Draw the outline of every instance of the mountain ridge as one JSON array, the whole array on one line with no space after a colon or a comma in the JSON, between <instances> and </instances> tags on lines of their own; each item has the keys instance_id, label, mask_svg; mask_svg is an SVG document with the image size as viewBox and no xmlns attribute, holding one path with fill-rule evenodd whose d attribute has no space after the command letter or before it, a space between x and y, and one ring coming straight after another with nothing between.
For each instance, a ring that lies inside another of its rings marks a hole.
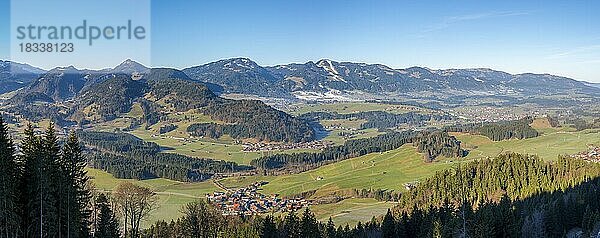
<instances>
[{"instance_id":1,"label":"mountain ridge","mask_svg":"<svg viewBox=\"0 0 600 238\"><path fill-rule=\"evenodd\" d=\"M556 75L528 73L513 74L489 68L441 69L415 66L398 70L382 64L357 63L323 59L301 63L294 63L269 66L261 66L248 58L229 58L185 68L180 70L192 80L201 82L218 94L242 94L268 97L311 100L326 97L337 99L350 99L359 94L383 95L398 97L438 97L492 95L523 97L540 95L573 94L600 95L600 88L597 84ZM78 69L74 67L58 67L44 72L35 79L10 87L8 91L40 84L38 81L46 74L58 71L74 71L79 75L79 79L67 84L75 91L80 90L80 81L84 81L84 87L103 81L99 75L113 73L147 73L152 69L129 59L112 68L99 70ZM73 97L73 92L46 93L56 100L64 100ZM30 91L42 92L38 89L31 88Z\"/></svg>"},{"instance_id":2,"label":"mountain ridge","mask_svg":"<svg viewBox=\"0 0 600 238\"><path fill-rule=\"evenodd\" d=\"M172 122L179 119L171 115L189 112L202 114L221 123L195 123L196 128L204 128L193 132L216 138L226 134L237 140L249 139L263 141L278 141L301 142L314 140L315 133L309 124L286 113L273 108L263 102L255 100L233 100L220 97L212 92L206 83L193 80L180 70L168 68L151 68L142 73L136 71L145 68L135 67L126 67L122 73L116 70L86 71L70 67L58 67L47 72L23 90L19 91L3 105L3 110L12 115L20 115L32 121L36 121L48 118L63 126L74 125L84 128L90 125L112 121L119 118L125 118L126 126L122 129L127 130L143 126L147 128L161 122ZM135 116L130 116L129 113L137 109ZM127 65L139 66L131 62Z\"/></svg>"},{"instance_id":3,"label":"mountain ridge","mask_svg":"<svg viewBox=\"0 0 600 238\"><path fill-rule=\"evenodd\" d=\"M193 79L217 84L223 87L225 93L236 93L272 97L302 98L298 93L309 94L350 94L356 91L378 94L395 94L399 96L417 96L427 94L434 96L492 94L521 96L581 93L599 95L597 88L589 86L587 82L555 75L530 73L514 74L487 68L447 69L432 69L416 66L403 69L395 69L382 64L373 64L349 62L339 62L327 59L323 59L313 62L284 64L272 66L260 66L254 62L249 63L247 58L232 58L186 68L182 70ZM235 77L222 77L217 80L208 76L215 75L227 75L233 69L226 67L214 68L220 62L238 62L239 60L254 66L250 68L244 67L235 68ZM267 92L262 89L266 86L273 91Z\"/></svg>"}]
</instances>

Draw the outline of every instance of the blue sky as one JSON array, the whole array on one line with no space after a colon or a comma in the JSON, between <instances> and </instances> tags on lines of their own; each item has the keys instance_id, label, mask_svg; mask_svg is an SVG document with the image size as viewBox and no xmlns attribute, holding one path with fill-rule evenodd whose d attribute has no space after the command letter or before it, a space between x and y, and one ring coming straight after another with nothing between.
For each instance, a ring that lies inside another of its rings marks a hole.
<instances>
[{"instance_id":1,"label":"blue sky","mask_svg":"<svg viewBox=\"0 0 600 238\"><path fill-rule=\"evenodd\" d=\"M395 68L418 66L433 68L462 68L485 67L516 73L530 72L556 74L600 83L600 14L596 14L600 7L600 1L405 1L356 1L348 0L310 1L193 1L175 0L165 1L153 0L151 10L151 62L152 66L184 67L202 64L220 59L234 57L248 57L263 65L274 65L328 58L334 60L385 64ZM0 0L0 58L8 59L9 12L8 0ZM104 52L97 64L102 64L106 58L106 67L112 64L110 52Z\"/></svg>"}]
</instances>

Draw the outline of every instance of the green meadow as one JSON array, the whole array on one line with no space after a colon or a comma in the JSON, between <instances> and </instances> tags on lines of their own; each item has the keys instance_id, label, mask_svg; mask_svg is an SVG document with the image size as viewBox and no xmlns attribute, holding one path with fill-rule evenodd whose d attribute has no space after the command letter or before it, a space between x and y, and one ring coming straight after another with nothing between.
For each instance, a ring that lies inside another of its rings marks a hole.
<instances>
[{"instance_id":1,"label":"green meadow","mask_svg":"<svg viewBox=\"0 0 600 238\"><path fill-rule=\"evenodd\" d=\"M325 222L331 217L335 224L341 225L345 224L354 225L360 221L363 222L371 220L374 216L376 217L386 213L387 209L392 207L396 204L392 202L383 202L370 198L349 198L351 199L346 199L337 203L314 205L310 208L318 219Z\"/></svg>"},{"instance_id":2,"label":"green meadow","mask_svg":"<svg viewBox=\"0 0 600 238\"><path fill-rule=\"evenodd\" d=\"M210 181L198 183L184 183L161 178L145 180L118 179L108 173L97 169L87 168L87 172L97 189L102 192L111 192L119 183L127 181L131 182L137 185L150 188L157 193L158 201L157 209L153 211L148 219L143 222L143 226L147 227L157 221L162 220L168 221L179 218L181 215L180 210L182 206L195 200L205 198L205 194L221 190Z\"/></svg>"},{"instance_id":3,"label":"green meadow","mask_svg":"<svg viewBox=\"0 0 600 238\"><path fill-rule=\"evenodd\" d=\"M451 166L456 162L446 159L431 163L425 163L422 156L411 145L405 145L398 149L382 153L374 153L341 161L320 167L316 169L297 174L276 176L265 176L239 177L223 179L222 183L226 186L233 187L243 186L256 181L268 181L269 183L263 187L264 192L271 194L292 195L307 191L315 190L313 197L324 197L340 191L352 189L382 189L400 191L404 189L404 185L432 175L437 171Z\"/></svg>"},{"instance_id":4,"label":"green meadow","mask_svg":"<svg viewBox=\"0 0 600 238\"><path fill-rule=\"evenodd\" d=\"M478 159L488 157L494 157L501 153L510 152L529 154L535 154L546 160L553 160L557 159L559 155L564 155L573 154L585 150L589 144L600 145L600 130L596 129L579 131L577 132L567 128L550 129L545 129L540 136L533 138L519 140L515 139L494 142L483 136L458 133L453 134L462 142L464 147L470 150L470 152L466 159Z\"/></svg>"}]
</instances>

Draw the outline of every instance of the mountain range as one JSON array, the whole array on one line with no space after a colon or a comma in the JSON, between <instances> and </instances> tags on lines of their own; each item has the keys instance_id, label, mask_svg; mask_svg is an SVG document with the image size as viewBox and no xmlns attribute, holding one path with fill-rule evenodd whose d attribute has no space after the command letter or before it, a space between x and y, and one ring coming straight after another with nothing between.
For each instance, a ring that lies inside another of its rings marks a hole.
<instances>
[{"instance_id":1,"label":"mountain range","mask_svg":"<svg viewBox=\"0 0 600 238\"><path fill-rule=\"evenodd\" d=\"M235 139L254 139L262 141L285 141L294 142L309 141L315 138L314 132L308 122L295 118L284 112L275 109L258 100L233 100L220 97L211 90L214 85L193 80L180 70L167 68L147 68L131 60L128 60L112 69L98 70L80 70L71 66L55 68L44 73L24 87L12 93L12 97L4 102L1 109L8 118L22 117L30 121L38 121L44 119L50 119L64 126L77 124L82 127L92 126L120 118L125 123L120 129L127 130L143 126L148 128L160 122L173 123L182 119L171 116L186 113L207 115L211 121L193 124L194 132L202 136L219 137L226 133Z\"/></svg>"},{"instance_id":2,"label":"mountain range","mask_svg":"<svg viewBox=\"0 0 600 238\"><path fill-rule=\"evenodd\" d=\"M25 64L18 63L7 61L0 60L0 93L4 93L18 89L27 86L31 81L36 79L45 72L44 70Z\"/></svg>"},{"instance_id":3,"label":"mountain range","mask_svg":"<svg viewBox=\"0 0 600 238\"><path fill-rule=\"evenodd\" d=\"M315 62L311 61L303 64L291 64L263 67L246 58L233 58L184 69L182 70L193 79L217 84L223 87L225 93L249 94L258 96L309 99L328 97L335 99L351 98L365 94L376 95L416 97L431 96L443 98L448 96L481 95L528 96L564 94L585 94L598 95L599 90L589 83L555 75L526 73L513 75L505 72L488 69L458 69L436 70L420 67L414 67L403 69L394 69L384 65L347 62L338 62L325 59Z\"/></svg>"},{"instance_id":4,"label":"mountain range","mask_svg":"<svg viewBox=\"0 0 600 238\"><path fill-rule=\"evenodd\" d=\"M600 95L600 85L549 74L511 74L490 69L457 69L435 70L422 67L412 67L404 69L396 69L380 64L371 64L347 62L338 62L325 59L314 62L310 61L303 64L289 64L263 67L248 58L231 58L187 68L179 71L191 80L201 83L217 94L238 94L291 99L319 100L323 99L344 100L378 98L419 98L426 97L445 98L457 96L500 96L523 97L554 95ZM131 74L136 73L142 75L150 69L132 60L127 60L112 69L94 70L82 70L71 67L60 67L45 71L32 66L5 61L0 61L0 94L20 89L20 94L41 93L55 101L72 99L84 89L103 81L109 75L119 73Z\"/></svg>"}]
</instances>

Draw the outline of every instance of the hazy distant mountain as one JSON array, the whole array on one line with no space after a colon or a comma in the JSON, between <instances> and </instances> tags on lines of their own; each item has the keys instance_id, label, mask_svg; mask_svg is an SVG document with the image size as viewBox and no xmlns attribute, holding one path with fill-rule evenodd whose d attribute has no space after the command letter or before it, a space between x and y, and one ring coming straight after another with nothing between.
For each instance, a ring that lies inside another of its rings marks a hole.
<instances>
[{"instance_id":1,"label":"hazy distant mountain","mask_svg":"<svg viewBox=\"0 0 600 238\"><path fill-rule=\"evenodd\" d=\"M404 96L434 96L441 97L469 95L497 95L530 96L575 93L592 94L596 95L600 94L600 90L583 82L564 77L545 74L521 74L515 75L489 69L459 69L435 70L419 67L413 67L405 69L396 69L380 64L370 64L346 62L338 62L326 59L302 64L290 64L267 67L262 67L249 59L241 58L234 58L189 68L182 70L194 79L214 83L223 87L225 93L239 93L263 96L294 97L301 98L311 96L328 95L351 95L358 92L362 93Z\"/></svg>"},{"instance_id":2,"label":"hazy distant mountain","mask_svg":"<svg viewBox=\"0 0 600 238\"><path fill-rule=\"evenodd\" d=\"M112 73L123 73L127 74L138 73L145 73L150 69L145 66L137 62L130 59L128 59L123 62L111 70Z\"/></svg>"},{"instance_id":3,"label":"hazy distant mountain","mask_svg":"<svg viewBox=\"0 0 600 238\"><path fill-rule=\"evenodd\" d=\"M199 66L188 68L183 70L187 75L196 80L215 84L223 87L224 92L229 93L241 93L265 96L280 96L288 94L288 90L284 86L285 82L276 77L266 69L258 65L254 62L245 58L234 58L230 59L222 60Z\"/></svg>"},{"instance_id":4,"label":"hazy distant mountain","mask_svg":"<svg viewBox=\"0 0 600 238\"><path fill-rule=\"evenodd\" d=\"M586 83L587 85L593 87L600 88L600 83Z\"/></svg>"},{"instance_id":5,"label":"hazy distant mountain","mask_svg":"<svg viewBox=\"0 0 600 238\"><path fill-rule=\"evenodd\" d=\"M338 62L327 59L299 64L291 64L263 67L246 58L232 58L171 72L158 78L171 77L201 82L215 93L235 93L270 97L312 99L328 98L345 100L364 95L398 98L407 97L412 98L429 97L441 100L452 97L495 96L527 97L559 94L566 95L580 94L596 96L600 95L600 87L596 84L573 80L569 78L545 74L520 74L514 75L504 72L487 69L458 69L436 70L420 67L414 67L403 69L394 69L384 65L347 62ZM127 60L112 69L98 70L80 70L73 67L58 67L47 72L27 65L19 65L21 76L15 76L9 73L1 74L0 86L4 85L4 92L24 87L18 94L41 93L56 101L68 100L76 96L84 89L100 83L120 73L128 74L134 79L147 78L158 72L168 73L157 69L150 69L132 60ZM48 99L40 95L20 96L21 99ZM1 61L4 72L10 63Z\"/></svg>"},{"instance_id":6,"label":"hazy distant mountain","mask_svg":"<svg viewBox=\"0 0 600 238\"><path fill-rule=\"evenodd\" d=\"M0 60L0 94L12 91L26 86L33 80L39 77L39 76L46 71L26 64L22 64L9 61L4 61Z\"/></svg>"}]
</instances>

